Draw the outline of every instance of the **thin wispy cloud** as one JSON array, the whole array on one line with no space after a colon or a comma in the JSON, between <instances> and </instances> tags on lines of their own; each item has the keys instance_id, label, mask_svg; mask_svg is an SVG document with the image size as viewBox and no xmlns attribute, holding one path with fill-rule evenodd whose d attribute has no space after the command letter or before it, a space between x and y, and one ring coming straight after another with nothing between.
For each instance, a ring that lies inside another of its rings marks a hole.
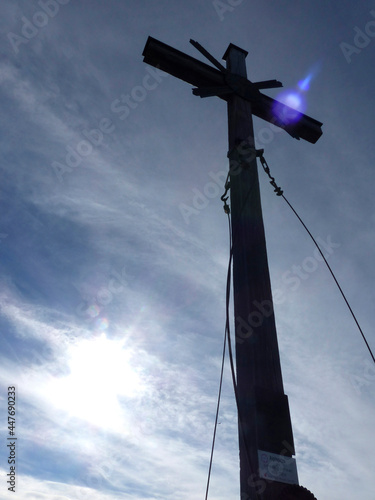
<instances>
[{"instance_id":1,"label":"thin wispy cloud","mask_svg":"<svg viewBox=\"0 0 375 500\"><path fill-rule=\"evenodd\" d=\"M1 430L7 435L7 387L16 386L16 496L21 499L201 499L205 492L217 399L225 320L226 275L229 256L228 224L222 203L228 160L226 104L218 98L201 99L192 95L189 85L143 63L142 52L149 35L201 60L205 59L188 42L195 38L219 59L230 42L249 51L246 61L250 81L278 78L287 90L295 90L311 69L320 66L303 94L307 114L323 122L323 137L314 145L295 140L255 118L256 147L263 148L273 175L322 246L373 348L374 267L373 262L373 159L372 66L375 43L369 22L373 20L370 4L354 5L346 1L339 5L266 5L262 2L160 2L151 6L143 2L79 2L52 0L3 2L0 28L3 49L0 64L1 133L0 244L0 325L2 341L0 371ZM372 498L374 483L370 457L374 447L375 373L362 339L332 279L303 228L260 170L260 183L285 391L289 398L300 482L319 499ZM230 372L226 366L209 497L225 500L240 497L237 417ZM9 473L8 450L4 444L0 452L2 477ZM0 498L14 498L3 481ZM354 47L350 59L342 52L343 43Z\"/></svg>"}]
</instances>

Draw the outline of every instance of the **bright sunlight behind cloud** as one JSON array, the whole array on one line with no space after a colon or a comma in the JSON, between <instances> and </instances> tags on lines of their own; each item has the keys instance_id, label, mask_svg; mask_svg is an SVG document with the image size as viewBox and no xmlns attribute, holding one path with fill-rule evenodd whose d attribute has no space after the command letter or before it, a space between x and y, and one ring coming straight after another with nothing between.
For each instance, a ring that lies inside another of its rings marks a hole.
<instances>
[{"instance_id":1,"label":"bright sunlight behind cloud","mask_svg":"<svg viewBox=\"0 0 375 500\"><path fill-rule=\"evenodd\" d=\"M85 420L95 425L106 427L121 427L121 408L118 397L131 397L142 390L142 384L139 376L130 364L130 352L124 348L124 341L108 339L104 332L100 337L90 340L85 339L70 348L68 364L71 372L65 377L54 380L49 384L50 400L55 406L67 411L71 415Z\"/></svg>"}]
</instances>

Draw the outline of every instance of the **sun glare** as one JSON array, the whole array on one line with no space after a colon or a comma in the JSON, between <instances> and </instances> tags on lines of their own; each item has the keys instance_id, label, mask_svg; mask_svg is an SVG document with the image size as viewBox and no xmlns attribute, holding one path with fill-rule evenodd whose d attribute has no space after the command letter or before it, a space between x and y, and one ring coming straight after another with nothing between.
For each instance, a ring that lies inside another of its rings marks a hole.
<instances>
[{"instance_id":1,"label":"sun glare","mask_svg":"<svg viewBox=\"0 0 375 500\"><path fill-rule=\"evenodd\" d=\"M111 340L103 333L100 337L90 340L84 340L71 348L69 365L70 371L69 375L54 381L51 388L51 393L52 402L58 407L68 412L72 416L84 419L92 424L102 427L121 426L122 420L121 416L122 412L118 397L132 397L140 391L142 386L140 378L130 363L130 352L124 348L123 341Z\"/></svg>"},{"instance_id":2,"label":"sun glare","mask_svg":"<svg viewBox=\"0 0 375 500\"><path fill-rule=\"evenodd\" d=\"M284 123L288 125L298 122L301 118L307 107L306 96L304 95L309 90L311 81L320 69L321 63L316 63L306 76L306 77L299 81L296 89L291 89L283 90L277 97L273 107L273 114ZM280 103L281 103L289 107L281 106Z\"/></svg>"}]
</instances>

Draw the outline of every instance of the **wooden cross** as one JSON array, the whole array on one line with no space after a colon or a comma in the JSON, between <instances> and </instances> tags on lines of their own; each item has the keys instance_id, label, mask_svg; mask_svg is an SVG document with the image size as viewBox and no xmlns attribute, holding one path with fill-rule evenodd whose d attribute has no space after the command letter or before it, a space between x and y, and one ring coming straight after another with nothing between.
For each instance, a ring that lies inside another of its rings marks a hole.
<instances>
[{"instance_id":1,"label":"wooden cross","mask_svg":"<svg viewBox=\"0 0 375 500\"><path fill-rule=\"evenodd\" d=\"M247 79L245 59L248 52L230 43L223 57L226 62L225 68L196 41L190 41L215 67L208 65L149 36L143 52L145 62L193 85L193 94L202 97L217 96L227 102L228 118L232 236L235 328L236 348L236 370L240 460L240 480L241 500L314 499L314 495L298 484L293 435L289 411L288 398L284 393L274 314L261 206L252 117L253 114L283 129L293 137L315 143L322 134L321 122L300 113L294 122L288 118L297 116L295 110L261 93L260 89L282 87L281 83L275 80L253 83Z\"/></svg>"}]
</instances>

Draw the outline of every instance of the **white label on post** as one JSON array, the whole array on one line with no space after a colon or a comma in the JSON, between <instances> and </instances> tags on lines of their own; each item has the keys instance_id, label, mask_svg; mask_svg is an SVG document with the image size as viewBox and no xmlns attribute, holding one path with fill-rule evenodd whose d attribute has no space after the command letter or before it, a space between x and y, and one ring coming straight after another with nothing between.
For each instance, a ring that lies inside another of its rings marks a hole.
<instances>
[{"instance_id":1,"label":"white label on post","mask_svg":"<svg viewBox=\"0 0 375 500\"><path fill-rule=\"evenodd\" d=\"M276 454L264 451L258 450L259 470L259 474L260 478L264 478L270 480L277 481L289 484L299 484L297 472L296 461L294 458Z\"/></svg>"}]
</instances>

